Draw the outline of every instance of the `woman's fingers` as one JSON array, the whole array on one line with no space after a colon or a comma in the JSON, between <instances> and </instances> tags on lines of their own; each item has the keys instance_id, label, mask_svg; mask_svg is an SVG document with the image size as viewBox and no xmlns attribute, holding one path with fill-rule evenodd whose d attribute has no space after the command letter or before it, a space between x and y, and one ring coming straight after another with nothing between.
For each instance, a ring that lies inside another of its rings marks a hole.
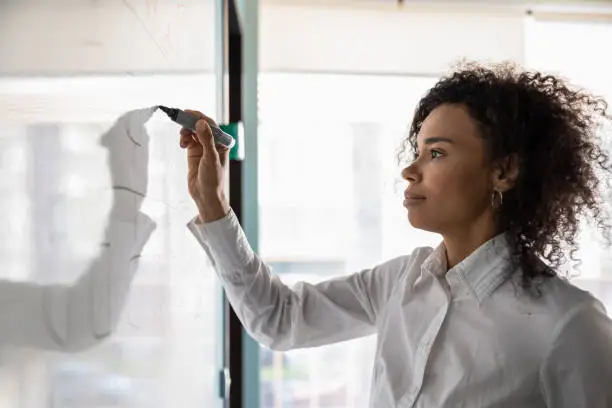
<instances>
[{"instance_id":1,"label":"woman's fingers","mask_svg":"<svg viewBox=\"0 0 612 408\"><path fill-rule=\"evenodd\" d=\"M196 124L196 135L199 142L202 146L203 150L203 157L211 161L211 162L215 162L219 160L219 155L217 151L215 146L214 139L211 128L206 120L199 120Z\"/></svg>"},{"instance_id":2,"label":"woman's fingers","mask_svg":"<svg viewBox=\"0 0 612 408\"><path fill-rule=\"evenodd\" d=\"M220 162L220 164L224 167L225 167L227 162L228 162L229 154L230 150L224 146L220 145L216 145L217 150Z\"/></svg>"},{"instance_id":3,"label":"woman's fingers","mask_svg":"<svg viewBox=\"0 0 612 408\"><path fill-rule=\"evenodd\" d=\"M180 132L180 144L181 148L188 148L191 142L192 143L196 143L194 139L194 133L189 130L185 128L182 128Z\"/></svg>"},{"instance_id":4,"label":"woman's fingers","mask_svg":"<svg viewBox=\"0 0 612 408\"><path fill-rule=\"evenodd\" d=\"M182 128L180 132L180 144L181 148L196 147L197 144L201 144L197 137L196 133L189 129ZM195 116L205 120L209 125L216 125L213 119L209 118L200 111L190 110L186 109L185 112L195 115Z\"/></svg>"}]
</instances>

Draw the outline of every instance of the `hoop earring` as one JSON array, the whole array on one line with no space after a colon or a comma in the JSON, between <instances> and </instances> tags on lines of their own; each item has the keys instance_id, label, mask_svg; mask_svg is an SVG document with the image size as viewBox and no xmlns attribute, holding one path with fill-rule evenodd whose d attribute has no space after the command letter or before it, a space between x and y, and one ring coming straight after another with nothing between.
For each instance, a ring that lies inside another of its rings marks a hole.
<instances>
[{"instance_id":1,"label":"hoop earring","mask_svg":"<svg viewBox=\"0 0 612 408\"><path fill-rule=\"evenodd\" d=\"M503 193L500 191L494 190L491 197L491 204L493 208L493 209L498 210L502 207L503 203ZM499 203L496 203L496 196L499 195Z\"/></svg>"}]
</instances>

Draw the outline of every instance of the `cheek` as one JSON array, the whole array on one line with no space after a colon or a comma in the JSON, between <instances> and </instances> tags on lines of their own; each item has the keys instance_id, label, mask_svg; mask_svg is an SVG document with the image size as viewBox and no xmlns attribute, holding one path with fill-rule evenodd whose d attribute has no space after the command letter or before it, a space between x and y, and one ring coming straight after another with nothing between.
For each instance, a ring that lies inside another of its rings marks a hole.
<instances>
[{"instance_id":1,"label":"cheek","mask_svg":"<svg viewBox=\"0 0 612 408\"><path fill-rule=\"evenodd\" d=\"M426 173L424 178L428 186L428 190L438 198L444 198L445 196L454 195L461 192L465 187L465 180L469 179L470 174L464 166L459 165L448 162L443 165L431 166L430 171Z\"/></svg>"},{"instance_id":2,"label":"cheek","mask_svg":"<svg viewBox=\"0 0 612 408\"><path fill-rule=\"evenodd\" d=\"M449 163L449 166L441 166L437 169L431 172L428 183L434 196L438 204L447 207L451 210L454 208L458 210L465 210L465 207L469 207L478 206L486 192L487 186L487 177L484 169L457 164Z\"/></svg>"}]
</instances>

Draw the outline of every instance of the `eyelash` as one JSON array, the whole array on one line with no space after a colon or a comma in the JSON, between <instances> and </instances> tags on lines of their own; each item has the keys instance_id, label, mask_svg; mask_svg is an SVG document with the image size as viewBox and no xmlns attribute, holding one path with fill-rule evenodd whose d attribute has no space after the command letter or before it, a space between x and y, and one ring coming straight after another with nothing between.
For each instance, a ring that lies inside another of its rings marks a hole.
<instances>
[{"instance_id":1,"label":"eyelash","mask_svg":"<svg viewBox=\"0 0 612 408\"><path fill-rule=\"evenodd\" d=\"M440 155L436 157L431 157L432 160L435 159L439 158L444 155L443 154L442 152L436 149L431 149L429 152L433 155L434 153ZM418 159L419 155L419 154L417 151L414 155L414 160Z\"/></svg>"}]
</instances>

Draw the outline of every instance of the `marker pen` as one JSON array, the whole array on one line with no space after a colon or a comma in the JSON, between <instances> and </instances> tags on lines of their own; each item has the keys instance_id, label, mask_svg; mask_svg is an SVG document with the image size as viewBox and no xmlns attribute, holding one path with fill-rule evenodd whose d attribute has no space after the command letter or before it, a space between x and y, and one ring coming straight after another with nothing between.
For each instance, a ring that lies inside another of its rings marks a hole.
<instances>
[{"instance_id":1,"label":"marker pen","mask_svg":"<svg viewBox=\"0 0 612 408\"><path fill-rule=\"evenodd\" d=\"M169 108L161 105L157 107L171 117L169 118L178 124L194 132L195 132L196 122L201 119L200 117L177 108ZM215 143L230 149L234 146L235 140L233 137L216 126L209 123L210 128L211 128Z\"/></svg>"}]
</instances>

